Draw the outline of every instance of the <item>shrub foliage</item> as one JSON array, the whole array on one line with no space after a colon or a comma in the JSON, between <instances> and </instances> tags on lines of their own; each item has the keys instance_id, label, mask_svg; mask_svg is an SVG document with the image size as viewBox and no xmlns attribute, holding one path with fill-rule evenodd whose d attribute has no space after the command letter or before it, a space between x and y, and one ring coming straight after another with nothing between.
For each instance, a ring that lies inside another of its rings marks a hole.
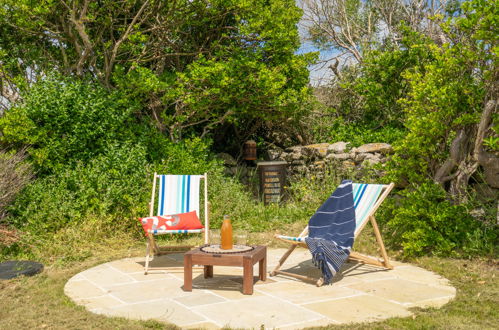
<instances>
[{"instance_id":1,"label":"shrub foliage","mask_svg":"<svg viewBox=\"0 0 499 330\"><path fill-rule=\"evenodd\" d=\"M473 255L479 253L488 253L492 255L497 245L497 233L492 226L480 223L471 217L467 208L463 205L453 205L447 198L446 192L438 185L432 182L425 182L420 185L416 184L400 193L400 198L392 198L387 200L386 204L381 209L381 218L383 222L383 228L388 242L395 248L402 249L404 256L438 255L443 256Z\"/></svg>"}]
</instances>

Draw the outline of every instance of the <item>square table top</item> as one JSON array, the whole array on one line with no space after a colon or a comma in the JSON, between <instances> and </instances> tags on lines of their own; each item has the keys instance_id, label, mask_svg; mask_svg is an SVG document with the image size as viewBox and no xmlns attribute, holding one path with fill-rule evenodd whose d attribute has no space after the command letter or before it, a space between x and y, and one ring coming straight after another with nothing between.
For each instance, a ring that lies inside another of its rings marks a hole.
<instances>
[{"instance_id":1,"label":"square table top","mask_svg":"<svg viewBox=\"0 0 499 330\"><path fill-rule=\"evenodd\" d=\"M257 258L260 259L266 256L266 246L256 245L255 244L254 249L245 252L229 253L215 253L205 252L201 250L201 247L196 248L185 253L184 255L189 255L197 259L196 257L200 257L205 260L211 259L218 260L223 259L227 260L232 259L232 260L239 259L246 259L248 258L253 259Z\"/></svg>"}]
</instances>

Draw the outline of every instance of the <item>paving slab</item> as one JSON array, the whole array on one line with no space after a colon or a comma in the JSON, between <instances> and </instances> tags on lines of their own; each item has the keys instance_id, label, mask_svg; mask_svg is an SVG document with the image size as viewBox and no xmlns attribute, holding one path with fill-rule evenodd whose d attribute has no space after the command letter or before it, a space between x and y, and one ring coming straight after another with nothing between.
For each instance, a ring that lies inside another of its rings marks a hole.
<instances>
[{"instance_id":1,"label":"paving slab","mask_svg":"<svg viewBox=\"0 0 499 330\"><path fill-rule=\"evenodd\" d=\"M374 282L351 285L347 287L357 290L362 291L368 294L379 297L402 304L415 304L420 301L425 301L444 297L453 296L455 293L453 288L447 288L432 286L408 280L396 278L396 279L378 281Z\"/></svg>"},{"instance_id":2,"label":"paving slab","mask_svg":"<svg viewBox=\"0 0 499 330\"><path fill-rule=\"evenodd\" d=\"M137 273L130 273L128 274L133 280L138 282L155 280L159 280L167 278L171 278L171 274L170 276L165 270L151 272L146 275L143 270L141 272Z\"/></svg>"},{"instance_id":3,"label":"paving slab","mask_svg":"<svg viewBox=\"0 0 499 330\"><path fill-rule=\"evenodd\" d=\"M188 295L189 293L182 290L182 283L176 279L168 278L149 281L135 282L119 285L104 287L108 294L126 303L130 304L144 302L156 299L176 297Z\"/></svg>"},{"instance_id":4,"label":"paving slab","mask_svg":"<svg viewBox=\"0 0 499 330\"><path fill-rule=\"evenodd\" d=\"M174 298L173 300L185 306L190 307L214 304L227 301L228 300L210 292L204 292L196 293L187 296Z\"/></svg>"},{"instance_id":5,"label":"paving slab","mask_svg":"<svg viewBox=\"0 0 499 330\"><path fill-rule=\"evenodd\" d=\"M143 319L141 320L153 319L170 322L180 326L206 321L206 318L179 304L169 299L160 299L158 300L134 304L129 304L113 308L102 309L101 311L108 315L114 316Z\"/></svg>"},{"instance_id":6,"label":"paving slab","mask_svg":"<svg viewBox=\"0 0 499 330\"><path fill-rule=\"evenodd\" d=\"M91 270L86 271L84 275L86 279L93 283L97 283L101 287L109 285L113 285L134 282L134 279L127 274L123 273L118 270L111 267L105 267L107 268L102 268L95 270L89 269Z\"/></svg>"},{"instance_id":7,"label":"paving slab","mask_svg":"<svg viewBox=\"0 0 499 330\"><path fill-rule=\"evenodd\" d=\"M365 265L359 264L353 265L349 263L343 268L342 277L347 278L354 279L363 282L370 282L383 280L388 279L396 279L397 277L393 271L378 267L369 265Z\"/></svg>"},{"instance_id":8,"label":"paving slab","mask_svg":"<svg viewBox=\"0 0 499 330\"><path fill-rule=\"evenodd\" d=\"M69 281L65 286L64 290L65 294L74 299L82 299L94 297L98 297L106 294L105 290L102 289L91 282L86 280L77 280L73 281Z\"/></svg>"},{"instance_id":9,"label":"paving slab","mask_svg":"<svg viewBox=\"0 0 499 330\"><path fill-rule=\"evenodd\" d=\"M361 295L342 299L332 300L309 304L303 306L305 307L322 314L340 323L347 323L364 322L380 320L392 317L403 317L410 316L411 312L406 309L403 305L398 304L370 295Z\"/></svg>"},{"instance_id":10,"label":"paving slab","mask_svg":"<svg viewBox=\"0 0 499 330\"><path fill-rule=\"evenodd\" d=\"M88 309L90 310L97 309L112 308L121 306L127 304L109 295L104 295L99 297L85 298L77 301L78 304L83 305Z\"/></svg>"},{"instance_id":11,"label":"paving slab","mask_svg":"<svg viewBox=\"0 0 499 330\"><path fill-rule=\"evenodd\" d=\"M270 285L260 286L256 288L258 291L299 305L316 301L340 298L353 296L361 294L358 291L347 287L333 286L335 285L318 287L309 283L278 282Z\"/></svg>"},{"instance_id":12,"label":"paving slab","mask_svg":"<svg viewBox=\"0 0 499 330\"><path fill-rule=\"evenodd\" d=\"M404 279L426 284L435 285L442 285L446 287L449 285L449 281L437 274L430 272L418 267L411 265L406 265L397 267L391 272L397 277Z\"/></svg>"},{"instance_id":13,"label":"paving slab","mask_svg":"<svg viewBox=\"0 0 499 330\"><path fill-rule=\"evenodd\" d=\"M225 327L237 328L292 329L381 320L392 317L410 317L412 307L440 307L454 298L457 292L445 278L416 266L394 261L394 270L384 270L376 267L354 263L346 263L335 277L332 285L320 287L285 276L268 276L265 282L254 276L254 295L242 295L242 267L214 267L214 278L204 279L202 268L193 269L193 289L191 293L183 290L183 255L179 253L155 258L149 265L162 268L151 270L148 275L144 275L144 258L128 258L117 260L88 269L74 276L66 283L64 291L76 304L84 306L91 312L109 316L117 316L143 320L152 319L173 324L186 329L219 329ZM311 264L310 253L305 249L296 249L281 270L308 276L316 276L320 272ZM267 268L270 272L287 249L268 249Z\"/></svg>"},{"instance_id":14,"label":"paving slab","mask_svg":"<svg viewBox=\"0 0 499 330\"><path fill-rule=\"evenodd\" d=\"M230 302L191 308L195 311L214 321L219 325L240 328L245 328L249 325L255 327L274 328L304 321L310 321L318 319L323 316L311 310L283 301L276 301L265 296L254 297L239 300L238 303Z\"/></svg>"},{"instance_id":15,"label":"paving slab","mask_svg":"<svg viewBox=\"0 0 499 330\"><path fill-rule=\"evenodd\" d=\"M108 265L115 269L124 273L144 273L144 268L139 262L144 260L144 258L139 259L137 258L125 258L127 259L123 259L114 261L108 263Z\"/></svg>"}]
</instances>

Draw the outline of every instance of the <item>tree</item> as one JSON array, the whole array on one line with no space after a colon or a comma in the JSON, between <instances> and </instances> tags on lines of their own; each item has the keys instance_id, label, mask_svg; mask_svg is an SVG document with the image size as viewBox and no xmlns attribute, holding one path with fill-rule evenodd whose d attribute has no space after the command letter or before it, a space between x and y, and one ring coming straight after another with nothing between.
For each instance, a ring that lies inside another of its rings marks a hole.
<instances>
[{"instance_id":1,"label":"tree","mask_svg":"<svg viewBox=\"0 0 499 330\"><path fill-rule=\"evenodd\" d=\"M255 120L260 123L266 120L286 120L298 110L304 98L308 97L306 67L309 57L293 54L300 44L296 27L301 13L292 0L251 1L247 0L119 0L49 0L38 2L27 0L5 0L0 10L0 77L5 97L21 90L26 84L22 78L29 72L43 76L52 70L80 77L90 75L108 88L122 88L143 102L145 115L149 116L160 130L176 141L189 132L204 135L225 123L239 123L252 124Z\"/></svg>"},{"instance_id":2,"label":"tree","mask_svg":"<svg viewBox=\"0 0 499 330\"><path fill-rule=\"evenodd\" d=\"M388 42L397 46L402 37L400 28L402 21L413 30L421 32L432 39L442 41L443 36L436 18L438 14L445 14L447 9L453 11L453 1L443 0L434 1L406 0L303 0L303 6L305 23L308 28L309 38L322 48L332 48L339 51L335 56L336 62L330 66L334 73L339 76L340 74L338 58L342 58L347 62L353 59L354 64L362 62L366 51Z\"/></svg>"},{"instance_id":3,"label":"tree","mask_svg":"<svg viewBox=\"0 0 499 330\"><path fill-rule=\"evenodd\" d=\"M67 74L73 73L80 76L90 72L108 87L111 83L111 76L116 65L127 65L128 68L137 63L162 70L182 70L183 66L200 54L207 53L212 43L220 42L231 28L235 6L229 2L224 6L222 1L216 1L212 6L204 1L197 0L193 1L178 0L170 1L146 0L97 1L85 0L60 0L35 2L26 0L5 0L0 12L0 19L4 28L2 35L2 49L7 50L9 45L15 52L10 56L21 60L25 69L28 65L32 70L42 70L48 67L56 68Z\"/></svg>"},{"instance_id":4,"label":"tree","mask_svg":"<svg viewBox=\"0 0 499 330\"><path fill-rule=\"evenodd\" d=\"M452 43L441 46L430 42L424 45L425 49L433 54L434 60L423 65L405 71L404 76L410 87L407 97L400 100L407 115L406 124L409 132L397 147L394 159L394 171L411 182L420 182L429 177L447 189L457 202L466 200L466 193L470 178L479 170L484 173L484 180L492 187L499 188L499 143L497 117L498 98L497 35L497 21L498 13L497 1L472 0L463 4L463 16L449 20L443 27Z\"/></svg>"}]
</instances>

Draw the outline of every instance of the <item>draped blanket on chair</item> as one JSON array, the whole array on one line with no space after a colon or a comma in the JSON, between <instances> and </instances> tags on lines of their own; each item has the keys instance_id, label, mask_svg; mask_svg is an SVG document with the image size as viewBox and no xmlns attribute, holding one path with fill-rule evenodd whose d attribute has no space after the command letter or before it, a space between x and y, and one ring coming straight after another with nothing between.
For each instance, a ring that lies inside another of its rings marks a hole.
<instances>
[{"instance_id":1,"label":"draped blanket on chair","mask_svg":"<svg viewBox=\"0 0 499 330\"><path fill-rule=\"evenodd\" d=\"M354 201L352 190L352 182L348 180L344 180L328 199L316 212L311 218L309 222L309 236L305 239L313 258L314 263L322 272L325 284L330 284L334 276L339 270L341 266L347 259L350 253L354 240L354 232L356 227L356 223Z\"/></svg>"}]
</instances>

